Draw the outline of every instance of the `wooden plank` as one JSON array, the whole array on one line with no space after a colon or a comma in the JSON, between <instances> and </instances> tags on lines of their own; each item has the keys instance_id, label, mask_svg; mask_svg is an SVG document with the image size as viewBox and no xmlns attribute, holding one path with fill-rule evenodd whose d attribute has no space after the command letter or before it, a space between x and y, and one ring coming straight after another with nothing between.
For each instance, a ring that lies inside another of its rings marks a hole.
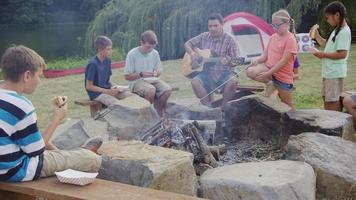
<instances>
[{"instance_id":1,"label":"wooden plank","mask_svg":"<svg viewBox=\"0 0 356 200\"><path fill-rule=\"evenodd\" d=\"M237 90L242 91L246 91L244 90L251 91L260 92L264 90L264 86L260 86L246 85L237 85Z\"/></svg>"},{"instance_id":2,"label":"wooden plank","mask_svg":"<svg viewBox=\"0 0 356 200\"><path fill-rule=\"evenodd\" d=\"M194 197L173 193L133 186L120 183L97 179L91 184L84 186L79 186L61 183L54 177L50 177L31 182L17 183L0 183L0 190L33 196L43 197L48 199L65 200L94 199L98 199L102 200L113 199L138 200L138 199L151 200L190 200L199 199L201 198Z\"/></svg>"},{"instance_id":3,"label":"wooden plank","mask_svg":"<svg viewBox=\"0 0 356 200\"><path fill-rule=\"evenodd\" d=\"M101 103L97 101L87 100L89 99L85 99L83 100L75 100L75 101L74 103L78 105L85 106L100 105Z\"/></svg>"},{"instance_id":4,"label":"wooden plank","mask_svg":"<svg viewBox=\"0 0 356 200\"><path fill-rule=\"evenodd\" d=\"M10 200L36 200L36 197L35 196L25 195L27 194L22 194L6 191L1 191L0 189L0 193L1 199Z\"/></svg>"}]
</instances>

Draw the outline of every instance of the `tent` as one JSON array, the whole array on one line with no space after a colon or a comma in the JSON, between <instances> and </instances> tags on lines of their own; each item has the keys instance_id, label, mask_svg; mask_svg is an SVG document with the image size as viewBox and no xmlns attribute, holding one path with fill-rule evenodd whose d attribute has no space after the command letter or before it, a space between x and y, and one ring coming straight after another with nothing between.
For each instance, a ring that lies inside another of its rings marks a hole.
<instances>
[{"instance_id":1,"label":"tent","mask_svg":"<svg viewBox=\"0 0 356 200\"><path fill-rule=\"evenodd\" d=\"M264 49L266 48L271 35L274 33L272 26L262 19L252 14L244 12L237 12L229 15L224 18L224 23L223 28L225 32L232 34L237 44L240 55L241 56L245 57L247 62L251 61L252 59L257 57L261 55Z\"/></svg>"}]
</instances>

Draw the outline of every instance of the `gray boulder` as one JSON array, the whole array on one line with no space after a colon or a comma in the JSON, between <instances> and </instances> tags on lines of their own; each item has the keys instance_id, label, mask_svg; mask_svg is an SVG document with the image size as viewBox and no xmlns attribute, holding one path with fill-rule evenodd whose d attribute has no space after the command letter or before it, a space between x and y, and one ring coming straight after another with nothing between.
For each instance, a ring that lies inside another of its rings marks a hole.
<instances>
[{"instance_id":1,"label":"gray boulder","mask_svg":"<svg viewBox=\"0 0 356 200\"><path fill-rule=\"evenodd\" d=\"M109 135L108 127L108 123L104 121L100 121L89 118L84 118L80 119L72 119L60 125L55 131L53 135L49 141L59 149L72 149L78 147L82 145L90 138L97 137L101 137L108 140Z\"/></svg>"},{"instance_id":2,"label":"gray boulder","mask_svg":"<svg viewBox=\"0 0 356 200\"><path fill-rule=\"evenodd\" d=\"M353 120L352 116L346 113L339 112L326 110L314 109L307 109L305 110L299 110L295 112L290 112L286 115L288 115L288 119L286 125L287 130L290 134L294 135L306 132L317 132L322 133L328 135L339 136L349 140L354 140L354 129Z\"/></svg>"},{"instance_id":3,"label":"gray boulder","mask_svg":"<svg viewBox=\"0 0 356 200\"><path fill-rule=\"evenodd\" d=\"M102 137L105 141L118 140L127 140L136 138L148 129L159 122L161 121L156 111L150 103L144 99L135 95L133 95L117 102L115 105L112 105L98 113L95 117L95 119L91 118L73 119L62 124L55 132L50 141L59 149L72 149L80 146L90 138L97 137Z\"/></svg>"},{"instance_id":4,"label":"gray boulder","mask_svg":"<svg viewBox=\"0 0 356 200\"><path fill-rule=\"evenodd\" d=\"M306 163L293 161L279 160L281 161L255 162L236 164L207 170L201 177L201 191L202 197L215 200L290 200L315 200L315 176L312 167Z\"/></svg>"},{"instance_id":5,"label":"gray boulder","mask_svg":"<svg viewBox=\"0 0 356 200\"><path fill-rule=\"evenodd\" d=\"M250 95L237 100L228 102L226 106L223 108L225 116L225 136L233 140L246 139L244 138L255 139L261 139L267 141L271 141L278 146L282 146L287 143L289 135L284 126L284 122L286 118L286 113L291 109L287 105L262 96Z\"/></svg>"},{"instance_id":6,"label":"gray boulder","mask_svg":"<svg viewBox=\"0 0 356 200\"><path fill-rule=\"evenodd\" d=\"M295 136L291 136L285 149L286 151L285 159L304 161L311 165L315 170L317 177L317 198L320 199L326 198L327 199L356 199L356 145L354 142L348 141L338 137L325 135L318 133L305 133Z\"/></svg>"},{"instance_id":7,"label":"gray boulder","mask_svg":"<svg viewBox=\"0 0 356 200\"><path fill-rule=\"evenodd\" d=\"M170 101L167 106L167 112L170 118L176 119L197 120L211 120L222 121L223 119L223 114L220 108L210 108L200 104L198 99L194 98L192 99L181 99L178 101Z\"/></svg>"},{"instance_id":8,"label":"gray boulder","mask_svg":"<svg viewBox=\"0 0 356 200\"><path fill-rule=\"evenodd\" d=\"M102 145L98 151L103 157L102 165L99 173L99 177L108 180L115 181L138 186L178 193L195 196L197 187L196 188L197 180L193 165L193 154L186 152L154 146L147 145L139 141L111 141Z\"/></svg>"},{"instance_id":9,"label":"gray boulder","mask_svg":"<svg viewBox=\"0 0 356 200\"><path fill-rule=\"evenodd\" d=\"M106 121L109 125L110 132L114 132L116 134L116 138L120 140L127 140L135 138L148 129L156 123L160 121L160 117L159 117L157 112L149 102L142 98L136 95L133 95L119 101L114 105L112 105L98 113L95 118L101 121Z\"/></svg>"}]
</instances>

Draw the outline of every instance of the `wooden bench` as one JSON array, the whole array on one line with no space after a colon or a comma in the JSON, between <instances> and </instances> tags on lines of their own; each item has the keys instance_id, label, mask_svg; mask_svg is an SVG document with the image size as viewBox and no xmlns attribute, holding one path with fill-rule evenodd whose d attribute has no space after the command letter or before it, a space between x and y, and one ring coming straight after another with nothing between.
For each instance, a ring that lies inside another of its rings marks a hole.
<instances>
[{"instance_id":1,"label":"wooden bench","mask_svg":"<svg viewBox=\"0 0 356 200\"><path fill-rule=\"evenodd\" d=\"M104 106L101 102L97 101L95 101L86 99L84 100L75 100L75 104L82 106L90 106L90 111L91 117L94 117L97 111L99 111L105 108L105 104Z\"/></svg>"},{"instance_id":2,"label":"wooden bench","mask_svg":"<svg viewBox=\"0 0 356 200\"><path fill-rule=\"evenodd\" d=\"M93 183L85 186L79 186L60 183L56 177L38 179L37 181L20 183L0 183L0 199L23 200L34 200L38 197L45 198L48 200L80 200L78 199L113 200L119 199L132 200L142 199L149 200L164 200L168 199L175 200L196 200L200 198L162 191L139 187L100 179L96 179Z\"/></svg>"}]
</instances>

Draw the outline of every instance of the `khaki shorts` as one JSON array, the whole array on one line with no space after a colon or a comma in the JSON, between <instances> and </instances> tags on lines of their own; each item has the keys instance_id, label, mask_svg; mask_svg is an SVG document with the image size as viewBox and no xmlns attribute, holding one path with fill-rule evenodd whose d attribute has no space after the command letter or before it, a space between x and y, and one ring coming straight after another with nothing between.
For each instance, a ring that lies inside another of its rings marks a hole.
<instances>
[{"instance_id":1,"label":"khaki shorts","mask_svg":"<svg viewBox=\"0 0 356 200\"><path fill-rule=\"evenodd\" d=\"M55 175L55 171L62 171L68 169L72 169L80 171L91 172L98 172L100 168L102 160L101 161L101 156L98 155L89 150L81 148L70 150L44 150L43 166L40 177L46 177Z\"/></svg>"},{"instance_id":2,"label":"khaki shorts","mask_svg":"<svg viewBox=\"0 0 356 200\"><path fill-rule=\"evenodd\" d=\"M123 92L122 92L115 96L116 97L106 94L101 94L96 98L95 99L95 100L100 102L105 105L108 106L115 104L117 101L133 95L135 95L130 92L127 91Z\"/></svg>"},{"instance_id":3,"label":"khaki shorts","mask_svg":"<svg viewBox=\"0 0 356 200\"><path fill-rule=\"evenodd\" d=\"M166 83L160 80L154 81L156 82L151 82L151 83L141 79L135 82L132 88L132 92L139 95L139 96L144 97L147 91L154 89L156 90L156 97L159 98L164 92L172 90L172 88Z\"/></svg>"},{"instance_id":4,"label":"khaki shorts","mask_svg":"<svg viewBox=\"0 0 356 200\"><path fill-rule=\"evenodd\" d=\"M340 100L340 97L343 91L343 86L344 88L343 82L343 78L335 78L331 79L323 78L322 85L321 95L324 97L325 97L325 102L336 102Z\"/></svg>"}]
</instances>

